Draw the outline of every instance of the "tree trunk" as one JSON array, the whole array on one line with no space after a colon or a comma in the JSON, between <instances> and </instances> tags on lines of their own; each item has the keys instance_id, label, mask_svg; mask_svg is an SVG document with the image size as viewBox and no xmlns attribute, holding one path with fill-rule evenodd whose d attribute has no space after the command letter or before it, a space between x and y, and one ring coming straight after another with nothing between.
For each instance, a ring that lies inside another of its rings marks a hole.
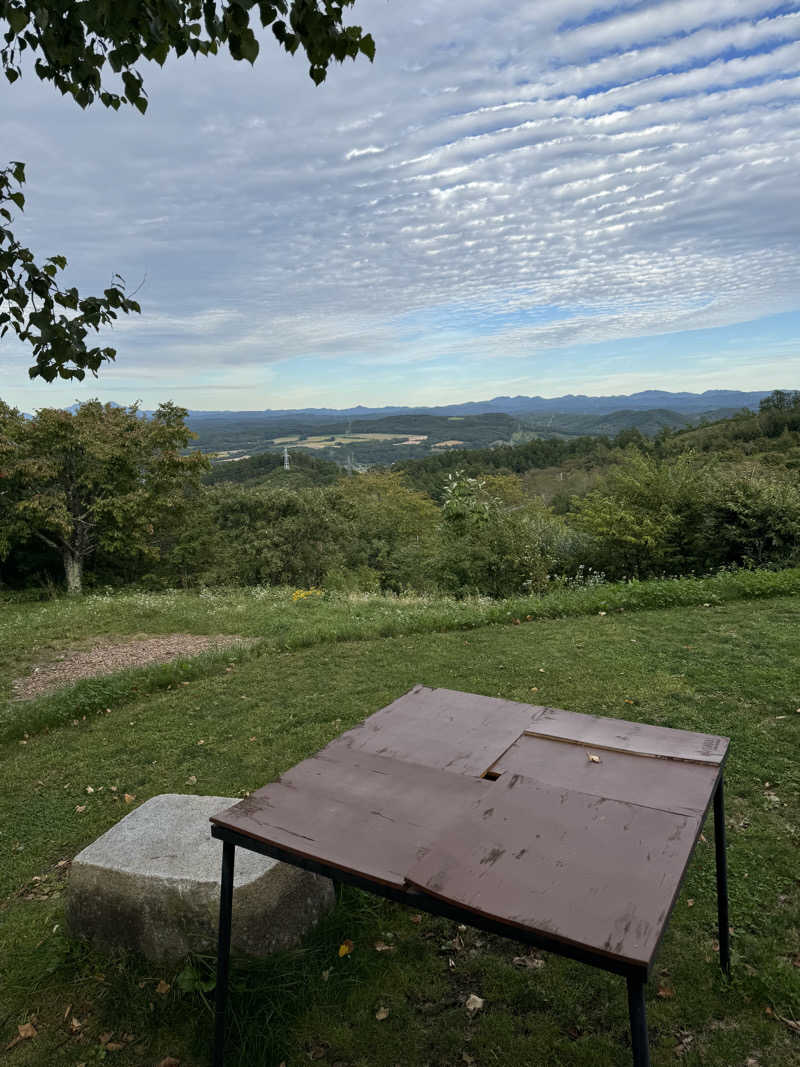
<instances>
[{"instance_id":1,"label":"tree trunk","mask_svg":"<svg viewBox=\"0 0 800 1067\"><path fill-rule=\"evenodd\" d=\"M73 553L69 550L65 550L63 556L67 588L68 595L78 596L82 594L82 583L83 561L82 557Z\"/></svg>"}]
</instances>

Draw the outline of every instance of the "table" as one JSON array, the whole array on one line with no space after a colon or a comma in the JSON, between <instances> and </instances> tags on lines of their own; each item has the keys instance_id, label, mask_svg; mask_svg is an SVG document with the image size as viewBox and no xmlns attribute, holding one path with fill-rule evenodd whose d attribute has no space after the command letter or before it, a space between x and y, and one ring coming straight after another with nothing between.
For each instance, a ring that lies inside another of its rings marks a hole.
<instances>
[{"instance_id":1,"label":"table","mask_svg":"<svg viewBox=\"0 0 800 1067\"><path fill-rule=\"evenodd\" d=\"M424 911L563 955L626 977L634 1067L649 1066L645 986L689 861L713 800L721 968L729 974L730 960L723 788L723 770L729 739L418 685L265 787L211 819L213 836L223 841L216 1004L215 1067L223 1065L235 847L247 848Z\"/></svg>"}]
</instances>

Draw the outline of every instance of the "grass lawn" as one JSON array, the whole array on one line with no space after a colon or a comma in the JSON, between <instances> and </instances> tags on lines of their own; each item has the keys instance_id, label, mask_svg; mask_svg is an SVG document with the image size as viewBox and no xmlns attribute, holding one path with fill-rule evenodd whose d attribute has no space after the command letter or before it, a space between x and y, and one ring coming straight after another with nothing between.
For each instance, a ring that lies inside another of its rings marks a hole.
<instances>
[{"instance_id":1,"label":"grass lawn","mask_svg":"<svg viewBox=\"0 0 800 1067\"><path fill-rule=\"evenodd\" d=\"M61 862L121 818L126 792L138 803L162 791L238 795L263 784L417 682L731 736L727 790L733 978L726 984L716 964L713 834L698 846L650 983L648 1002L653 1064L766 1067L800 1064L800 979L800 773L797 755L800 738L800 597L727 601L704 590L709 605L615 613L614 589L605 590L609 613L481 626L521 607L420 608L412 623L389 620L405 609L402 602L357 608L246 596L212 599L196 614L178 596L151 597L134 610L124 597L13 606L0 622L0 669L8 676L53 648L102 633L233 632L264 637L263 645L235 659L219 658L137 694L128 683L106 710L97 703L115 690L84 691L85 713L43 729L80 704L72 694L52 699L44 718L18 704L5 707L8 736L0 747L4 818L0 830L0 1038L3 1046L32 1018L38 1035L6 1053L9 1064L154 1066L169 1056L199 1067L208 1063L212 1016L202 990L211 964L199 959L181 978L136 958L98 956L63 936ZM514 965L521 947L424 917L349 890L301 950L234 968L229 1063L242 1065L323 1064L356 1067L519 1064L609 1067L630 1062L624 981L578 964L545 955L537 968ZM485 1010L470 1019L463 1005L470 992L485 998ZM98 1038L112 1030L122 1050L105 1051ZM352 939L354 951L340 959L338 946ZM449 632L431 634L437 619Z\"/></svg>"}]
</instances>

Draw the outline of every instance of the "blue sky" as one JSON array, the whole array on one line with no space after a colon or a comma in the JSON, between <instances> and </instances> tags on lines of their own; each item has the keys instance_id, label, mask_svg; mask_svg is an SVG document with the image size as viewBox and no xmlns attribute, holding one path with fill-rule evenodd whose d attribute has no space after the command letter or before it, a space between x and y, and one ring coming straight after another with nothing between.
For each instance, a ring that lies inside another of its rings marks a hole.
<instances>
[{"instance_id":1,"label":"blue sky","mask_svg":"<svg viewBox=\"0 0 800 1067\"><path fill-rule=\"evenodd\" d=\"M357 0L351 17L374 32L377 60L335 68L322 88L313 87L301 57L287 58L266 38L254 69L222 57L142 68L151 103L147 114L82 111L29 74L4 89L0 131L5 156L28 161L28 203L19 231L41 256L63 251L70 257L70 279L89 292L103 287L117 270L139 291L143 314L120 323L107 338L118 350L118 362L85 384L28 382L26 352L7 337L0 345L0 397L26 410L96 396L121 403L173 399L195 409L452 402L501 394L622 393L640 389L773 388L800 385L800 6L755 0L672 0L666 3L563 1L557 4Z\"/></svg>"}]
</instances>

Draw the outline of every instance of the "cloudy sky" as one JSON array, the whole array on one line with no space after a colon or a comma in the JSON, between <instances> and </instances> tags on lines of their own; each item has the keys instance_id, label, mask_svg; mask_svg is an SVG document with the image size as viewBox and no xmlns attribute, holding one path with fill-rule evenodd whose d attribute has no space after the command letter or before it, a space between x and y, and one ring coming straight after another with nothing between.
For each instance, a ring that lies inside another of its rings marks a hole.
<instances>
[{"instance_id":1,"label":"cloudy sky","mask_svg":"<svg viewBox=\"0 0 800 1067\"><path fill-rule=\"evenodd\" d=\"M651 387L677 389L794 387L800 383L800 5L755 0L491 2L487 0L357 0L351 19L373 31L377 59L338 67L315 89L301 56L287 57L266 36L255 68L219 57L143 68L149 112L82 111L28 73L13 86L0 87L0 157L28 161L28 204L19 232L41 256L63 251L70 258L70 279L88 292L101 289L118 270L139 293L144 313L118 325L104 341L118 347L117 363L83 385L27 382L28 354L7 337L0 345L0 397L26 410L92 397L151 406L168 397L197 410L449 402L503 394L620 393Z\"/></svg>"}]
</instances>

